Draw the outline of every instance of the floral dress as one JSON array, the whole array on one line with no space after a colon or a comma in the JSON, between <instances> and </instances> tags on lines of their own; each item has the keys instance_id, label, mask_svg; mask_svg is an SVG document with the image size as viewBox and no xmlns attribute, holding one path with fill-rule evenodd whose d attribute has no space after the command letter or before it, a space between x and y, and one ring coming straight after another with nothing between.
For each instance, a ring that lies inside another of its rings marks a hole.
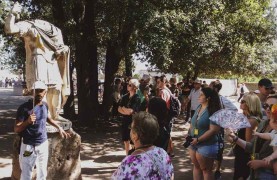
<instances>
[{"instance_id":1,"label":"floral dress","mask_svg":"<svg viewBox=\"0 0 277 180\"><path fill-rule=\"evenodd\" d=\"M124 158L117 170L113 173L112 178L113 179L122 179L126 180L139 179L163 180L171 179L172 176L173 178L173 166L171 162L170 158L166 152L161 148L157 147L154 147L154 148L146 152L144 152L140 154L134 155L130 155Z\"/></svg>"}]
</instances>

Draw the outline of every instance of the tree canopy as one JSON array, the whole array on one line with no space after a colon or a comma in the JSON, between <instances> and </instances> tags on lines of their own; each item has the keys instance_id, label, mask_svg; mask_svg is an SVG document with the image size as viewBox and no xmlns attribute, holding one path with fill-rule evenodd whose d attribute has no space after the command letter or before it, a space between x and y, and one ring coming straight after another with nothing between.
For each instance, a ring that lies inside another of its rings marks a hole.
<instances>
[{"instance_id":1,"label":"tree canopy","mask_svg":"<svg viewBox=\"0 0 277 180\"><path fill-rule=\"evenodd\" d=\"M139 36L140 38L137 52L143 54L142 59L148 61L159 69L166 72L186 74L187 72L195 73L196 77L199 75L223 74L230 71L234 74L260 74L264 63L270 63L273 58L261 58L269 55L272 50L272 43L276 35L276 25L274 12L270 5L270 1L250 1L246 0L238 1L215 1L185 1L181 3L175 3L174 8L170 8L154 12L152 17L145 23L144 27L140 29ZM270 67L266 66L269 72L273 70Z\"/></svg>"},{"instance_id":2,"label":"tree canopy","mask_svg":"<svg viewBox=\"0 0 277 180\"><path fill-rule=\"evenodd\" d=\"M190 1L168 0L127 0L111 1L81 0L77 1L71 0L50 1L42 0L20 0L24 8L23 19L43 19L57 25L63 32L65 43L70 46L72 57L72 68L76 67L77 73L78 89L79 119L90 121L94 124L100 112L106 116L111 104L112 84L120 67L125 64L125 74L130 76L133 69L133 57L138 57L142 61L147 61L154 68L166 73L176 73L193 77L201 76L236 75L253 75L276 74L276 50L273 45L276 34L276 24L274 10L269 0L227 0L223 1L213 0ZM22 41L16 41L8 36L2 38L5 43L6 49L15 52L10 64L23 64L25 57ZM98 69L102 69L105 73L104 96L102 107L103 111L99 111L100 107L98 101ZM10 6L5 1L1 1L0 13L1 17L0 22L2 26L8 11L3 11ZM88 116L93 118L87 120Z\"/></svg>"}]
</instances>

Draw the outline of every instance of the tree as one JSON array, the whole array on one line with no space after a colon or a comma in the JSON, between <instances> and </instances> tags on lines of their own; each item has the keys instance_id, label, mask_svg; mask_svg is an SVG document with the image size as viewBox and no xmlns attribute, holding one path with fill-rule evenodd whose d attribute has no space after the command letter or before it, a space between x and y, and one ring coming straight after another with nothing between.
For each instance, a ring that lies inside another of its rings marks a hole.
<instances>
[{"instance_id":1,"label":"tree","mask_svg":"<svg viewBox=\"0 0 277 180\"><path fill-rule=\"evenodd\" d=\"M120 66L125 65L125 75L131 75L132 69L132 58L134 53L139 54L142 61L147 61L154 67L164 72L178 73L189 78L195 78L200 75L216 75L228 73L235 74L261 74L262 70L271 66L275 51L271 47L271 42L275 37L275 29L274 16L269 6L269 0L234 0L220 1L214 0L204 1L140 0L103 1L89 0L74 1L70 0L53 1L39 0L21 0L27 9L25 18L40 18L56 24L62 29L66 43L70 46L72 54L72 67L76 67L78 85L78 110L79 120L88 124L94 126L98 117L100 108L98 100L98 69L103 70L105 74L104 97L101 111L107 120L111 104L112 84ZM69 105L72 109L73 97ZM15 53L21 52L16 48Z\"/></svg>"},{"instance_id":2,"label":"tree","mask_svg":"<svg viewBox=\"0 0 277 180\"><path fill-rule=\"evenodd\" d=\"M175 4L174 8L166 8L162 11L155 12L155 15L151 17L144 27L139 33L140 41L139 39L138 53L142 53L151 64L156 66L164 72L181 73L184 75L193 73L194 78L201 74L221 73L223 74L229 70L236 74L259 73L259 69L255 68L256 60L250 61L250 56L255 48L262 44L270 44L275 37L275 24L271 15L272 10L269 7L269 1L217 1L185 1Z\"/></svg>"}]
</instances>

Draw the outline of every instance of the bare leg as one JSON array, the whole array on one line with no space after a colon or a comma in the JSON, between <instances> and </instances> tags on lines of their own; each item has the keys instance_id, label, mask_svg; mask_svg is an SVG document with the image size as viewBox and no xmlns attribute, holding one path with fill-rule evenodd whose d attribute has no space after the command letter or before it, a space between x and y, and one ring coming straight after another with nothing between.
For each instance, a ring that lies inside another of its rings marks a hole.
<instances>
[{"instance_id":1,"label":"bare leg","mask_svg":"<svg viewBox=\"0 0 277 180\"><path fill-rule=\"evenodd\" d=\"M213 166L214 160L210 158L207 158L198 153L196 153L196 158L198 162L203 173L204 180L212 180L214 179L212 170Z\"/></svg>"},{"instance_id":2,"label":"bare leg","mask_svg":"<svg viewBox=\"0 0 277 180\"><path fill-rule=\"evenodd\" d=\"M203 174L201 168L200 170L200 166L196 158L196 152L194 150L190 149L189 148L189 152L191 160L194 166L193 169L193 179L196 180L202 180Z\"/></svg>"},{"instance_id":3,"label":"bare leg","mask_svg":"<svg viewBox=\"0 0 277 180\"><path fill-rule=\"evenodd\" d=\"M167 151L170 155L172 158L174 156L174 152L173 151L174 145L172 141L172 140L171 136L168 143L168 147Z\"/></svg>"}]
</instances>

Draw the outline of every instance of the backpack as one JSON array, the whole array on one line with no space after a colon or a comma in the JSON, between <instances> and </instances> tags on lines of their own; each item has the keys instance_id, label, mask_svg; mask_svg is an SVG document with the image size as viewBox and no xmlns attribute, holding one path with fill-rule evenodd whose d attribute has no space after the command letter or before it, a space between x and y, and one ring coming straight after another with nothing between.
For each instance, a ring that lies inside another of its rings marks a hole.
<instances>
[{"instance_id":1,"label":"backpack","mask_svg":"<svg viewBox=\"0 0 277 180\"><path fill-rule=\"evenodd\" d=\"M170 94L170 104L169 115L172 117L178 117L176 116L180 115L181 109L181 104L178 98L176 97L171 93Z\"/></svg>"}]
</instances>

